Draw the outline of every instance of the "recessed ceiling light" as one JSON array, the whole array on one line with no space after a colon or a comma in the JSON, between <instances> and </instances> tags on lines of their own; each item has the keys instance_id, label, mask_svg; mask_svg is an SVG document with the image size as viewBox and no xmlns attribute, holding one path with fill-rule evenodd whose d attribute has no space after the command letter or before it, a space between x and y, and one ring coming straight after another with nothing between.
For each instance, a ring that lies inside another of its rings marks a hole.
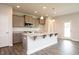
<instances>
[{"instance_id":1,"label":"recessed ceiling light","mask_svg":"<svg viewBox=\"0 0 79 59\"><path fill-rule=\"evenodd\" d=\"M18 5L15 7L20 8L20 6Z\"/></svg>"},{"instance_id":2,"label":"recessed ceiling light","mask_svg":"<svg viewBox=\"0 0 79 59\"><path fill-rule=\"evenodd\" d=\"M46 9L48 7L43 6L43 9Z\"/></svg>"},{"instance_id":3,"label":"recessed ceiling light","mask_svg":"<svg viewBox=\"0 0 79 59\"><path fill-rule=\"evenodd\" d=\"M37 11L34 11L34 13L37 13Z\"/></svg>"}]
</instances>

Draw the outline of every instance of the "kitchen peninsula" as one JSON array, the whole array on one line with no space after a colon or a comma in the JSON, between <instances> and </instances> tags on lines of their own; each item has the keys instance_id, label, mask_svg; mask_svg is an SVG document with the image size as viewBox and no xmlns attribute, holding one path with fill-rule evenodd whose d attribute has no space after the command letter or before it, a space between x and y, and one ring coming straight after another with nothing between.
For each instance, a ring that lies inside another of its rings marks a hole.
<instances>
[{"instance_id":1,"label":"kitchen peninsula","mask_svg":"<svg viewBox=\"0 0 79 59\"><path fill-rule=\"evenodd\" d=\"M22 34L23 36L23 46L26 53L27 54L31 54L42 49L57 43L57 33L24 33Z\"/></svg>"}]
</instances>

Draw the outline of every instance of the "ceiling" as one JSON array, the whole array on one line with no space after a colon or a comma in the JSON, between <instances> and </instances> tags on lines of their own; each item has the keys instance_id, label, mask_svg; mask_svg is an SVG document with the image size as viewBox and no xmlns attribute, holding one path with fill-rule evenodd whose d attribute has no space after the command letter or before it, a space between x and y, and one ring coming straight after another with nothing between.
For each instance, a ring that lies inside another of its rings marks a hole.
<instances>
[{"instance_id":1,"label":"ceiling","mask_svg":"<svg viewBox=\"0 0 79 59\"><path fill-rule=\"evenodd\" d=\"M77 3L6 3L6 5L8 5L12 7L14 11L15 10L18 11L29 14L39 16L53 16L53 12L52 8L56 8L55 9L56 14L54 15L58 16L72 13L76 13L79 12L79 4ZM15 7L18 5L21 7L19 8ZM37 13L34 13L34 11L37 11ZM43 7L48 7L44 9L43 8Z\"/></svg>"}]
</instances>

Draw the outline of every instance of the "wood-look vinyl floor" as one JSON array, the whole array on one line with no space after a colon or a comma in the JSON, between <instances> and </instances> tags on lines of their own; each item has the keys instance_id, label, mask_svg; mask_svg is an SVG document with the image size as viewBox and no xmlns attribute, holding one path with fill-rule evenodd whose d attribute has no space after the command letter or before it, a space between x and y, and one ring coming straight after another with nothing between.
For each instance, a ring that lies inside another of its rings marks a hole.
<instances>
[{"instance_id":1,"label":"wood-look vinyl floor","mask_svg":"<svg viewBox=\"0 0 79 59\"><path fill-rule=\"evenodd\" d=\"M30 55L79 55L79 42L76 42L68 40L61 40L63 39L57 41L59 42L56 44L41 50ZM26 55L24 51L24 49L22 45L22 43L17 43L16 45L15 43L13 47L8 47L0 48L0 55Z\"/></svg>"}]
</instances>

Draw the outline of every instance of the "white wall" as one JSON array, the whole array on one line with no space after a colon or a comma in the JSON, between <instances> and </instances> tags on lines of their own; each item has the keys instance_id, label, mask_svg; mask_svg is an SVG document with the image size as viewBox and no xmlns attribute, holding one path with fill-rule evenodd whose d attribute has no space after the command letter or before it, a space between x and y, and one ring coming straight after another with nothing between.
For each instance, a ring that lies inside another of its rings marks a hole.
<instances>
[{"instance_id":1,"label":"white wall","mask_svg":"<svg viewBox=\"0 0 79 59\"><path fill-rule=\"evenodd\" d=\"M64 23L67 22L71 22L71 36L72 40L77 41L79 41L79 13L75 13L73 14L65 15L57 17L56 20L54 28L55 26L54 31L54 32L58 32L59 36L59 37L63 37L64 35Z\"/></svg>"},{"instance_id":2,"label":"white wall","mask_svg":"<svg viewBox=\"0 0 79 59\"><path fill-rule=\"evenodd\" d=\"M8 6L4 5L1 5L0 3L0 47L8 46L12 46L12 8Z\"/></svg>"}]
</instances>

